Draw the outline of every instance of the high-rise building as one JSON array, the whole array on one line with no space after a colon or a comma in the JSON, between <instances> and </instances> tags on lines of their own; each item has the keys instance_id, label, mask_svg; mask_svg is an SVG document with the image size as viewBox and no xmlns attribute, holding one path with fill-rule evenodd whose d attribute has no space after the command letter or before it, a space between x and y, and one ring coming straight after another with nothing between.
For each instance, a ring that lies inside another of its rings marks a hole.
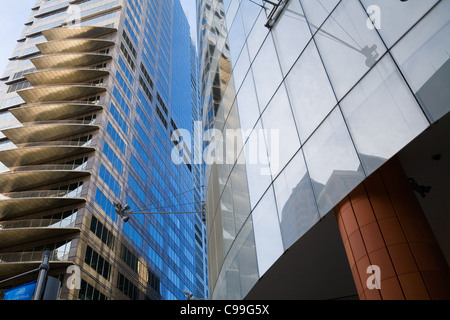
<instances>
[{"instance_id":1,"label":"high-rise building","mask_svg":"<svg viewBox=\"0 0 450 320\"><path fill-rule=\"evenodd\" d=\"M0 284L1 292L36 279L36 273L14 277L39 267L44 251L51 251L49 275L61 281L60 299L186 299L186 292L202 298L207 292L205 225L199 212L202 208L201 171L188 163L177 165L171 161L171 152L178 141L172 141L172 132L179 128L193 131L193 115L198 113L198 97L195 50L190 37L189 25L179 0L152 1L132 0L37 0L1 80L0 105L0 161L2 165L0 176L0 280L12 279ZM120 214L119 205L129 207L128 222Z\"/></svg>"},{"instance_id":2,"label":"high-rise building","mask_svg":"<svg viewBox=\"0 0 450 320\"><path fill-rule=\"evenodd\" d=\"M215 139L215 162L207 163L205 172L210 298L217 299L450 299L449 177L450 68L450 1L441 0L412 1L376 0L198 0L198 34L203 125Z\"/></svg>"}]
</instances>

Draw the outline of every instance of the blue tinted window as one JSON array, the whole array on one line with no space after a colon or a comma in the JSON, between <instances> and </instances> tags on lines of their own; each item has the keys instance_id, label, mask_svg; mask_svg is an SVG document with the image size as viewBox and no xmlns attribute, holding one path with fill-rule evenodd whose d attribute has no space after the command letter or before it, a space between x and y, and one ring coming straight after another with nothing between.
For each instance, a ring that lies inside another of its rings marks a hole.
<instances>
[{"instance_id":1,"label":"blue tinted window","mask_svg":"<svg viewBox=\"0 0 450 320\"><path fill-rule=\"evenodd\" d=\"M123 172L123 165L122 163L114 152L109 145L105 142L104 144L103 151L107 158L118 171L121 175Z\"/></svg>"},{"instance_id":2,"label":"blue tinted window","mask_svg":"<svg viewBox=\"0 0 450 320\"><path fill-rule=\"evenodd\" d=\"M120 197L121 188L119 184L112 176L108 170L102 164L100 167L99 175L101 179L105 182L114 193L117 197Z\"/></svg>"},{"instance_id":3,"label":"blue tinted window","mask_svg":"<svg viewBox=\"0 0 450 320\"><path fill-rule=\"evenodd\" d=\"M141 181L145 184L147 181L147 175L143 167L139 164L138 160L133 156L135 155L131 155L130 162L132 166L136 171L136 172L141 179Z\"/></svg>"},{"instance_id":4,"label":"blue tinted window","mask_svg":"<svg viewBox=\"0 0 450 320\"><path fill-rule=\"evenodd\" d=\"M110 122L108 122L107 129L107 131L108 133L122 153L125 153L125 144L123 140L121 139L119 135Z\"/></svg>"},{"instance_id":5,"label":"blue tinted window","mask_svg":"<svg viewBox=\"0 0 450 320\"><path fill-rule=\"evenodd\" d=\"M131 101L132 97L132 95L131 91L121 75L119 71L116 71L116 78L120 86L123 90L128 99Z\"/></svg>"},{"instance_id":6,"label":"blue tinted window","mask_svg":"<svg viewBox=\"0 0 450 320\"><path fill-rule=\"evenodd\" d=\"M119 56L118 62L120 66L126 77L130 83L132 86L134 81L134 80L132 72L130 71L125 63L122 58L122 57Z\"/></svg>"},{"instance_id":7,"label":"blue tinted window","mask_svg":"<svg viewBox=\"0 0 450 320\"><path fill-rule=\"evenodd\" d=\"M110 110L111 114L119 125L120 127L126 135L128 132L128 127L126 123L117 110L113 103L111 103L111 105Z\"/></svg>"},{"instance_id":8,"label":"blue tinted window","mask_svg":"<svg viewBox=\"0 0 450 320\"><path fill-rule=\"evenodd\" d=\"M116 221L117 215L115 211L115 209L113 205L101 191L97 188L95 196L95 201L102 209L107 215L111 217L113 221Z\"/></svg>"},{"instance_id":9,"label":"blue tinted window","mask_svg":"<svg viewBox=\"0 0 450 320\"><path fill-rule=\"evenodd\" d=\"M113 95L119 104L120 106L127 116L129 116L130 112L130 110L127 104L121 95L119 91L115 86L113 90Z\"/></svg>"}]
</instances>

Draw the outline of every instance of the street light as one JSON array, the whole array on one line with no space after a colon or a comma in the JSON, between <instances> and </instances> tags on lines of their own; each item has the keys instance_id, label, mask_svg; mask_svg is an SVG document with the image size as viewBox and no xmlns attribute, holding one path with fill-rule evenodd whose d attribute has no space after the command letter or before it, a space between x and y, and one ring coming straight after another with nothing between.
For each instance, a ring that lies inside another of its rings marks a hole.
<instances>
[{"instance_id":1,"label":"street light","mask_svg":"<svg viewBox=\"0 0 450 320\"><path fill-rule=\"evenodd\" d=\"M123 207L121 203L114 202L113 204L115 208L115 212L120 216L122 217L122 219L125 223L129 221L129 219L130 215L141 214L202 214L202 221L206 221L205 214L205 209L206 203L202 201L202 210L200 211L184 211L172 212L168 211L162 212L132 212L130 206L126 203Z\"/></svg>"}]
</instances>

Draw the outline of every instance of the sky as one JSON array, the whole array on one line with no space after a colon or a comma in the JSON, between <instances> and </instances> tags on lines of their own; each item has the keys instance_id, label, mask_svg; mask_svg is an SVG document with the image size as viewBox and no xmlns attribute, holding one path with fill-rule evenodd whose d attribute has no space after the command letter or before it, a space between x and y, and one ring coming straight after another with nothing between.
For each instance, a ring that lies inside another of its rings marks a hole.
<instances>
[{"instance_id":1,"label":"sky","mask_svg":"<svg viewBox=\"0 0 450 320\"><path fill-rule=\"evenodd\" d=\"M31 9L35 2L35 0L0 0L2 5L0 12L0 76L3 74L10 57L16 45L16 42L19 38L25 23L31 12ZM196 40L196 9L195 0L180 0L188 18L188 20L191 26L191 33L195 42Z\"/></svg>"}]
</instances>

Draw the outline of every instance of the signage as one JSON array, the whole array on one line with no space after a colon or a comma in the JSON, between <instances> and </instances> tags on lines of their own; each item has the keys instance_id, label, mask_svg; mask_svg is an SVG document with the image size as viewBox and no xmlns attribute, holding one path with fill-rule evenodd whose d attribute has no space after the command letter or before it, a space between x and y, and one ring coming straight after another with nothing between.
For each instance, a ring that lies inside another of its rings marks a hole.
<instances>
[{"instance_id":1,"label":"signage","mask_svg":"<svg viewBox=\"0 0 450 320\"><path fill-rule=\"evenodd\" d=\"M31 300L36 287L37 281L33 281L17 287L8 290L4 292L4 300Z\"/></svg>"}]
</instances>

